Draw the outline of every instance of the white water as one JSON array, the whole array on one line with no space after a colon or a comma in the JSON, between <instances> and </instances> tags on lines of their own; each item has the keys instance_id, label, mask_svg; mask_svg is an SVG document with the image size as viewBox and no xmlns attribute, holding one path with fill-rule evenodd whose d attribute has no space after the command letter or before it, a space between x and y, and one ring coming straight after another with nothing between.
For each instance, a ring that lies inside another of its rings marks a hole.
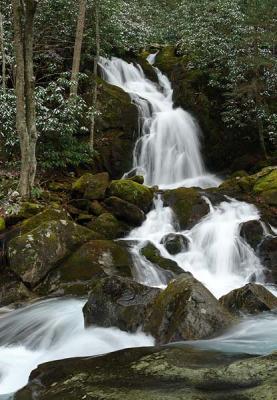
<instances>
[{"instance_id":1,"label":"white water","mask_svg":"<svg viewBox=\"0 0 277 400\"><path fill-rule=\"evenodd\" d=\"M25 385L32 370L39 364L53 360L82 356L89 356L102 354L125 348L144 346L150 346L154 344L154 340L142 333L130 334L121 331L115 328L108 329L96 327L88 329L84 328L82 309L85 301L72 299L53 299L43 301L4 315L0 320L0 395L13 392Z\"/></svg>"},{"instance_id":2,"label":"white water","mask_svg":"<svg viewBox=\"0 0 277 400\"><path fill-rule=\"evenodd\" d=\"M174 260L185 271L189 271L208 288L217 298L234 289L242 286L248 282L250 277L255 274L257 282L263 283L263 267L252 249L240 235L241 224L247 221L260 219L257 209L252 205L234 200L228 200L215 207L210 206L210 213L190 230L182 231L177 229L172 210L168 207L164 207L162 202L159 198L155 203L155 209L148 214L146 220L141 227L134 229L126 239L135 241L133 252L137 255L147 241L151 241L161 252L164 257ZM161 241L165 235L177 232L183 234L189 241L189 249L174 256L169 254ZM163 286L165 281L159 278L157 273L151 277L153 286ZM144 270L140 270L141 274L137 278L142 283L149 284L149 277L145 274ZM148 274L152 274L153 264L148 270ZM144 257L140 256L141 262L145 262Z\"/></svg>"},{"instance_id":3,"label":"white water","mask_svg":"<svg viewBox=\"0 0 277 400\"><path fill-rule=\"evenodd\" d=\"M133 173L142 174L147 185L158 185L162 188L169 188L181 186L199 186L204 188L218 185L220 180L214 176L207 173L204 167L200 150L200 131L196 122L189 113L180 108L174 108L172 97L173 92L169 79L156 68L159 86L146 78L140 66L128 63L118 58L107 59L101 58L100 63L103 76L109 83L118 86L128 93L138 108L140 116L140 135L134 150ZM154 63L155 55L151 55L150 63Z\"/></svg>"}]
</instances>

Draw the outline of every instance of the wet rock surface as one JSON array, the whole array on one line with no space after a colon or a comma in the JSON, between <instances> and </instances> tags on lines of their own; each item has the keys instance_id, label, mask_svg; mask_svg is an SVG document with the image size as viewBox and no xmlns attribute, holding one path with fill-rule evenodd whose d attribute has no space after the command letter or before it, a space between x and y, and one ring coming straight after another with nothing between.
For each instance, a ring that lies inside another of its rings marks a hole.
<instances>
[{"instance_id":1,"label":"wet rock surface","mask_svg":"<svg viewBox=\"0 0 277 400\"><path fill-rule=\"evenodd\" d=\"M209 213L209 206L202 197L202 194L198 192L198 190L194 188L179 188L177 189L165 191L164 196L165 205L170 206L173 210L175 214L180 225L180 229L189 229L196 223L204 216Z\"/></svg>"},{"instance_id":2,"label":"wet rock surface","mask_svg":"<svg viewBox=\"0 0 277 400\"><path fill-rule=\"evenodd\" d=\"M108 278L104 278L96 282L90 293L88 301L83 308L85 323L86 327L93 324L103 327L117 327L122 330L132 332L136 332L144 323L149 305L160 291L159 289L151 288L135 282L129 279L117 277L112 277Z\"/></svg>"},{"instance_id":3,"label":"wet rock surface","mask_svg":"<svg viewBox=\"0 0 277 400\"><path fill-rule=\"evenodd\" d=\"M241 288L236 289L227 294L223 296L219 299L220 304L233 314L238 315L241 313L248 314L257 314L264 311L269 311L277 309L277 299L274 295L261 285L250 283Z\"/></svg>"},{"instance_id":4,"label":"wet rock surface","mask_svg":"<svg viewBox=\"0 0 277 400\"><path fill-rule=\"evenodd\" d=\"M144 325L144 330L156 338L157 343L162 344L179 341L201 339L211 337L218 334L234 322L229 312L222 307L217 300L202 283L198 281L190 274L184 274L169 283L168 287L156 297L152 306L147 320Z\"/></svg>"},{"instance_id":5,"label":"wet rock surface","mask_svg":"<svg viewBox=\"0 0 277 400\"><path fill-rule=\"evenodd\" d=\"M154 244L150 242L149 242L141 249L140 253L149 261L164 272L168 272L169 278L172 278L177 275L184 273L184 271L181 267L180 268L176 262L170 259L166 258L162 256L160 250L156 248Z\"/></svg>"},{"instance_id":6,"label":"wet rock surface","mask_svg":"<svg viewBox=\"0 0 277 400\"><path fill-rule=\"evenodd\" d=\"M31 375L29 384L15 395L15 400L25 400L33 398L40 400L56 400L60 399L75 400L80 398L126 400L133 398L151 400L173 400L177 399L186 400L252 400L272 400L276 397L277 389L276 379L277 367L276 353L263 357L251 357L243 355L233 355L216 352L204 351L180 346L175 347L129 349L106 355L102 357L71 359L47 363L39 366Z\"/></svg>"},{"instance_id":7,"label":"wet rock surface","mask_svg":"<svg viewBox=\"0 0 277 400\"><path fill-rule=\"evenodd\" d=\"M179 253L188 249L189 244L189 240L184 236L180 234L168 234L163 238L161 242L165 247L169 254L174 255L178 254Z\"/></svg>"},{"instance_id":8,"label":"wet rock surface","mask_svg":"<svg viewBox=\"0 0 277 400\"><path fill-rule=\"evenodd\" d=\"M132 278L132 260L127 250L111 240L91 240L83 245L71 255L59 264L54 270L50 272L46 278L35 290L40 295L69 295L87 296L95 283L95 280L111 275L115 275Z\"/></svg>"}]
</instances>

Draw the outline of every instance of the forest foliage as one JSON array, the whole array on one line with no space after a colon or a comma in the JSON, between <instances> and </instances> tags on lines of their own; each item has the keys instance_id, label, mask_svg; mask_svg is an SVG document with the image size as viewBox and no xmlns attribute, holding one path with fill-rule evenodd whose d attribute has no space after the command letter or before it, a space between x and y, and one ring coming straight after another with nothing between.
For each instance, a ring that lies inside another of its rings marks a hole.
<instances>
[{"instance_id":1,"label":"forest foliage","mask_svg":"<svg viewBox=\"0 0 277 400\"><path fill-rule=\"evenodd\" d=\"M246 126L255 126L265 153L268 147L272 150L276 144L277 117L276 110L276 92L277 82L276 59L276 29L277 23L276 2L272 0L235 0L231 2L226 0L100 0L100 22L101 54L108 57L114 55L123 56L128 52L137 52L151 45L171 44L176 46L176 53L187 60L187 68L208 72L208 85L222 92L224 100L223 119L226 125L242 129ZM78 9L78 2L71 0L39 0L35 21L34 58L36 82L37 124L38 135L37 156L40 167L45 169L78 165L89 162L92 157L86 143L87 126L85 122L92 111L87 106L80 95L73 104L69 99L69 76L72 64L72 57ZM0 94L0 143L5 149L6 161L18 163L19 143L15 128L15 62L11 3L4 0L0 0L1 12L3 19L3 50L0 60L1 66L5 55L5 71L2 75ZM87 74L91 71L96 49L93 0L88 0L85 31L82 52L81 79L87 79Z\"/></svg>"}]
</instances>

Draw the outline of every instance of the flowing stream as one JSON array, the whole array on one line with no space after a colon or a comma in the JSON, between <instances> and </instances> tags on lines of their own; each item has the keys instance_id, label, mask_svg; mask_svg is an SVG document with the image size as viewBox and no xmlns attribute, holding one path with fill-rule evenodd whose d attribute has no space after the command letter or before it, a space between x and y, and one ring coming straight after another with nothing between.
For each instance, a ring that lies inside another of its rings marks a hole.
<instances>
[{"instance_id":1,"label":"flowing stream","mask_svg":"<svg viewBox=\"0 0 277 400\"><path fill-rule=\"evenodd\" d=\"M130 242L137 280L150 286L166 287L166 278L164 273L149 262L141 255L141 250L147 241L151 241L160 251L162 256L175 260L184 271L189 271L208 288L217 297L243 285L253 278L263 284L263 266L253 250L239 234L243 222L261 219L258 210L252 205L228 198L220 204L214 206L206 199L210 207L210 212L190 230L183 231L179 229L172 210L164 205L161 197L158 197L142 226L133 230L126 239ZM156 69L159 84L152 82L146 78L141 68L117 58L109 60L102 58L100 64L104 78L110 83L120 87L129 94L139 111L139 136L134 150L133 161L133 169L125 174L143 174L146 185L157 185L161 188L169 188L197 186L204 188L216 186L220 183L220 179L208 173L203 164L200 148L200 130L191 115L180 108L175 108L172 99L172 87L166 76ZM84 328L82 309L86 299L51 299L32 304L17 310L0 309L0 399L12 398L7 394L14 392L26 384L30 373L38 364L53 360L79 356L88 356L102 354L120 349L141 346L153 346L154 339L142 333L130 334L114 328ZM245 318L234 329L213 340L197 341L192 345L226 351L266 354L276 349L277 319L273 313L264 313L257 317ZM169 254L162 242L163 236L173 233L182 235L188 240L188 246L175 256ZM151 54L148 61L153 64L156 56Z\"/></svg>"}]
</instances>

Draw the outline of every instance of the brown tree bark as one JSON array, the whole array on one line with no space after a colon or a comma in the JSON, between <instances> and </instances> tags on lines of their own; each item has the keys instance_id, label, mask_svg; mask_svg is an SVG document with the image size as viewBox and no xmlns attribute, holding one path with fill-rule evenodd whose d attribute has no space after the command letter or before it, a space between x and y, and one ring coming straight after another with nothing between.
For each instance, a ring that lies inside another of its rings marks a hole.
<instances>
[{"instance_id":1,"label":"brown tree bark","mask_svg":"<svg viewBox=\"0 0 277 400\"><path fill-rule=\"evenodd\" d=\"M87 0L79 0L79 11L75 39L75 44L74 49L71 80L71 85L70 96L76 96L78 91L78 76L80 69L81 53L83 38L85 23L86 8L87 4Z\"/></svg>"},{"instance_id":2,"label":"brown tree bark","mask_svg":"<svg viewBox=\"0 0 277 400\"><path fill-rule=\"evenodd\" d=\"M90 138L89 146L91 151L93 151L94 147L94 143L95 121L95 112L97 104L97 93L98 89L97 78L97 72L100 54L100 33L99 8L99 4L98 0L94 0L94 4L95 24L95 30L96 50L96 54L94 60L94 71L93 69L94 77L94 84L93 91L92 106L93 108L91 117Z\"/></svg>"},{"instance_id":3,"label":"brown tree bark","mask_svg":"<svg viewBox=\"0 0 277 400\"><path fill-rule=\"evenodd\" d=\"M20 139L21 157L21 169L19 187L20 194L24 198L29 198L31 195L31 190L33 186L36 172L36 156L35 152L37 139L35 105L34 90L33 55L33 25L37 2L36 0L12 0L14 31L14 43L16 59L16 127Z\"/></svg>"},{"instance_id":4,"label":"brown tree bark","mask_svg":"<svg viewBox=\"0 0 277 400\"><path fill-rule=\"evenodd\" d=\"M2 89L5 94L6 92L6 63L5 44L4 23L4 19L2 14L0 10L0 43L1 49L2 67Z\"/></svg>"}]
</instances>

